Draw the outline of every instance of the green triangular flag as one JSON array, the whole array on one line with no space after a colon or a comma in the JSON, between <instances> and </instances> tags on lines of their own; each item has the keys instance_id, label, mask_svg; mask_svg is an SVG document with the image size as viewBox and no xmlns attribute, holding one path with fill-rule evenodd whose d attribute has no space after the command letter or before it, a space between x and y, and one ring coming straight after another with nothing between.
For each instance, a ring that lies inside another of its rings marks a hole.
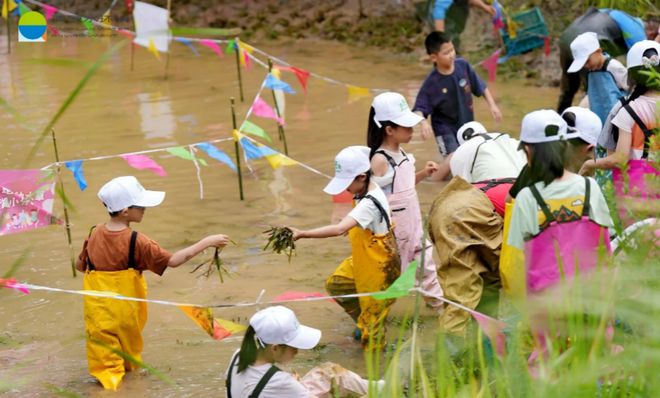
<instances>
[{"instance_id":1,"label":"green triangular flag","mask_svg":"<svg viewBox=\"0 0 660 398\"><path fill-rule=\"evenodd\" d=\"M81 20L82 23L85 27L87 31L88 35L88 36L93 37L95 36L94 23L89 19L82 17Z\"/></svg>"},{"instance_id":2,"label":"green triangular flag","mask_svg":"<svg viewBox=\"0 0 660 398\"><path fill-rule=\"evenodd\" d=\"M21 16L25 13L33 11L31 9L21 2L21 3L18 4L19 8L19 15Z\"/></svg>"},{"instance_id":3,"label":"green triangular flag","mask_svg":"<svg viewBox=\"0 0 660 398\"><path fill-rule=\"evenodd\" d=\"M235 52L235 40L233 39L229 41L226 46L225 51L226 54L230 54Z\"/></svg>"},{"instance_id":4,"label":"green triangular flag","mask_svg":"<svg viewBox=\"0 0 660 398\"><path fill-rule=\"evenodd\" d=\"M174 147L172 148L168 148L166 151L171 154L178 157L183 159L192 161L195 159L201 164L207 167L207 163L204 159L195 157L190 153L190 151L183 147Z\"/></svg>"},{"instance_id":5,"label":"green triangular flag","mask_svg":"<svg viewBox=\"0 0 660 398\"><path fill-rule=\"evenodd\" d=\"M260 127L255 124L250 122L246 120L240 127L239 131L243 133L249 134L263 138L270 143L272 143L270 136Z\"/></svg>"},{"instance_id":6,"label":"green triangular flag","mask_svg":"<svg viewBox=\"0 0 660 398\"><path fill-rule=\"evenodd\" d=\"M372 296L378 300L391 299L409 295L411 290L414 286L417 267L418 265L417 260L413 260L409 265L405 272L390 285L384 292L375 294Z\"/></svg>"}]
</instances>

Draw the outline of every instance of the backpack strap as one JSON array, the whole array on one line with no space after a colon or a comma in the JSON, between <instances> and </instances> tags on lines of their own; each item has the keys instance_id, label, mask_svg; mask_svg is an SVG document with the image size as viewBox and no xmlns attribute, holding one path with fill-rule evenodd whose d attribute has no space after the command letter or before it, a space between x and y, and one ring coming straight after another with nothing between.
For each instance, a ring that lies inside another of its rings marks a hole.
<instances>
[{"instance_id":1,"label":"backpack strap","mask_svg":"<svg viewBox=\"0 0 660 398\"><path fill-rule=\"evenodd\" d=\"M589 217L590 211L590 182L588 178L584 176L585 182L585 196L582 214L582 217Z\"/></svg>"},{"instance_id":2,"label":"backpack strap","mask_svg":"<svg viewBox=\"0 0 660 398\"><path fill-rule=\"evenodd\" d=\"M646 125L628 103L623 106L635 122L640 128L643 132L645 137L644 142L643 154L643 158L648 158L649 140L653 135L652 131L648 129Z\"/></svg>"},{"instance_id":3,"label":"backpack strap","mask_svg":"<svg viewBox=\"0 0 660 398\"><path fill-rule=\"evenodd\" d=\"M230 363L230 365L225 383L227 395L227 398L232 398L231 391L231 382L233 370L237 363L240 353L240 351L236 353L236 354L232 359Z\"/></svg>"},{"instance_id":4,"label":"backpack strap","mask_svg":"<svg viewBox=\"0 0 660 398\"><path fill-rule=\"evenodd\" d=\"M134 269L136 268L135 259L135 254L136 242L138 234L138 232L136 231L132 231L130 241L129 247L128 262L127 268L130 269Z\"/></svg>"},{"instance_id":5,"label":"backpack strap","mask_svg":"<svg viewBox=\"0 0 660 398\"><path fill-rule=\"evenodd\" d=\"M483 133L479 133L481 134L476 134L471 137L472 138L476 137L480 137L484 138L484 141L478 145L475 151L472 164L470 169L470 173L472 173L476 162L479 151L482 145L491 140L497 139L498 138L502 136L504 134L499 134L497 137L493 138L488 135L489 134Z\"/></svg>"},{"instance_id":6,"label":"backpack strap","mask_svg":"<svg viewBox=\"0 0 660 398\"><path fill-rule=\"evenodd\" d=\"M255 388L248 398L257 398L263 390L269 381L274 375L276 373L281 370L279 368L273 365L268 370L262 377L259 381Z\"/></svg>"},{"instance_id":7,"label":"backpack strap","mask_svg":"<svg viewBox=\"0 0 660 398\"><path fill-rule=\"evenodd\" d=\"M548 207L546 203L541 196L537 188L535 183L529 186L529 187L537 203L541 208L546 218L546 223L550 223L556 220Z\"/></svg>"},{"instance_id":8,"label":"backpack strap","mask_svg":"<svg viewBox=\"0 0 660 398\"><path fill-rule=\"evenodd\" d=\"M516 177L506 177L508 178L493 179L481 181L472 184L475 185L483 185L477 188L481 190L481 191L485 193L489 190L499 185L504 184L512 184L516 182Z\"/></svg>"},{"instance_id":9,"label":"backpack strap","mask_svg":"<svg viewBox=\"0 0 660 398\"><path fill-rule=\"evenodd\" d=\"M397 164L393 157L386 153L383 149L379 149L373 154L380 154L384 156L392 168L394 173L392 179L392 191L394 187L394 183L396 176L397 169L396 168L406 161L409 160L406 154L403 150L401 150L401 154L405 157L404 158L401 162Z\"/></svg>"},{"instance_id":10,"label":"backpack strap","mask_svg":"<svg viewBox=\"0 0 660 398\"><path fill-rule=\"evenodd\" d=\"M389 216L380 203L377 199L370 195L366 195L363 199L370 199L375 205L381 214L381 219L385 221L386 222L388 231L391 229L390 219Z\"/></svg>"}]
</instances>

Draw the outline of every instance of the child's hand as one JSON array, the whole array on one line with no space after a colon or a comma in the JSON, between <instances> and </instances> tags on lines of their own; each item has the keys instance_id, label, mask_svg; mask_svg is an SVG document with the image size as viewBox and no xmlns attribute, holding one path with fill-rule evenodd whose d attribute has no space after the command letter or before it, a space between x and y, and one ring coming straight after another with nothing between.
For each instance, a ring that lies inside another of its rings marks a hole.
<instances>
[{"instance_id":1,"label":"child's hand","mask_svg":"<svg viewBox=\"0 0 660 398\"><path fill-rule=\"evenodd\" d=\"M424 170L426 177L429 177L439 169L439 165L435 162L431 161L427 161L426 166L425 164Z\"/></svg>"},{"instance_id":2,"label":"child's hand","mask_svg":"<svg viewBox=\"0 0 660 398\"><path fill-rule=\"evenodd\" d=\"M579 171L579 174L583 176L587 175L591 175L593 171L595 168L595 161L590 159L590 160L585 161Z\"/></svg>"},{"instance_id":3,"label":"child's hand","mask_svg":"<svg viewBox=\"0 0 660 398\"><path fill-rule=\"evenodd\" d=\"M490 108L491 113L494 120L499 123L500 122L502 121L502 114L497 105L492 105Z\"/></svg>"},{"instance_id":4,"label":"child's hand","mask_svg":"<svg viewBox=\"0 0 660 398\"><path fill-rule=\"evenodd\" d=\"M292 227L286 227L289 228L293 233L293 240L295 241L301 238L302 238L302 231Z\"/></svg>"},{"instance_id":5,"label":"child's hand","mask_svg":"<svg viewBox=\"0 0 660 398\"><path fill-rule=\"evenodd\" d=\"M205 238L207 241L207 247L217 247L221 248L226 246L230 241L229 237L226 235L222 234L219 234L215 235L211 235Z\"/></svg>"},{"instance_id":6,"label":"child's hand","mask_svg":"<svg viewBox=\"0 0 660 398\"><path fill-rule=\"evenodd\" d=\"M434 135L433 130L429 123L425 120L421 122L421 133L423 140L426 140Z\"/></svg>"}]
</instances>

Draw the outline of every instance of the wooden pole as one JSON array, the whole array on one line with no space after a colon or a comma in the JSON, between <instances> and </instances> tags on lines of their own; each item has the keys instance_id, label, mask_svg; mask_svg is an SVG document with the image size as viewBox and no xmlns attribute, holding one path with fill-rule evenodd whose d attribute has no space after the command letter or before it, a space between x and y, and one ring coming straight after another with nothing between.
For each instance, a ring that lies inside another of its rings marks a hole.
<instances>
[{"instance_id":1,"label":"wooden pole","mask_svg":"<svg viewBox=\"0 0 660 398\"><path fill-rule=\"evenodd\" d=\"M65 224L70 255L71 266L72 272L74 279L77 275L75 265L75 259L72 242L70 223L69 218L66 200L63 200L63 205L65 221ZM57 164L57 178L60 192L63 197L65 197L64 188L63 182L61 176L61 168L56 140L55 133L54 129L51 129L51 133L54 147L55 157Z\"/></svg>"},{"instance_id":2,"label":"wooden pole","mask_svg":"<svg viewBox=\"0 0 660 398\"><path fill-rule=\"evenodd\" d=\"M240 200L243 201L244 199L243 185L242 178L240 157L238 140L235 136L234 144L235 150L235 155L236 161L239 186ZM230 98L233 129L235 131L237 130L237 126L235 108L235 101L234 97Z\"/></svg>"},{"instance_id":3,"label":"wooden pole","mask_svg":"<svg viewBox=\"0 0 660 398\"><path fill-rule=\"evenodd\" d=\"M235 48L235 54L236 63L238 78L239 86L240 98L241 102L244 102L244 95L243 91L242 74L240 64L240 52L239 39L237 36L235 39L236 50Z\"/></svg>"},{"instance_id":4,"label":"wooden pole","mask_svg":"<svg viewBox=\"0 0 660 398\"><path fill-rule=\"evenodd\" d=\"M10 24L11 20L11 16L9 12L7 11L6 27L7 45L7 54L11 54L11 28ZM3 1L3 7L7 7L8 10L8 2L4 0Z\"/></svg>"},{"instance_id":5,"label":"wooden pole","mask_svg":"<svg viewBox=\"0 0 660 398\"><path fill-rule=\"evenodd\" d=\"M283 143L285 156L288 156L288 148L284 129L282 125L277 121L278 129L278 134L280 139ZM275 91L271 90L272 92L273 100L275 104L275 108L278 118L282 118L277 99L275 95ZM272 71L273 64L271 59L269 57L268 61L269 73Z\"/></svg>"},{"instance_id":6,"label":"wooden pole","mask_svg":"<svg viewBox=\"0 0 660 398\"><path fill-rule=\"evenodd\" d=\"M164 79L166 80L168 79L168 75L170 60L170 53L171 49L169 47L171 46L168 46L168 50L166 55L165 74ZM169 27L169 22L171 19L171 0L167 1L168 21L168 25Z\"/></svg>"},{"instance_id":7,"label":"wooden pole","mask_svg":"<svg viewBox=\"0 0 660 398\"><path fill-rule=\"evenodd\" d=\"M134 38L133 38L129 41L131 41L130 46L130 71L132 72L134 69L134 49L135 45L133 42ZM132 8L128 10L131 18L131 21L133 26L133 30L135 33L135 24L133 14L133 10Z\"/></svg>"}]
</instances>

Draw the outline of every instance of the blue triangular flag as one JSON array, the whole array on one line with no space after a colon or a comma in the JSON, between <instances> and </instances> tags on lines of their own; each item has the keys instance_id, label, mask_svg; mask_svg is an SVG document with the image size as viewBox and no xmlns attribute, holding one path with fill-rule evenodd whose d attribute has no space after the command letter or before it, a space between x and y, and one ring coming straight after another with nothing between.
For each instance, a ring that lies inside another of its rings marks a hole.
<instances>
[{"instance_id":1,"label":"blue triangular flag","mask_svg":"<svg viewBox=\"0 0 660 398\"><path fill-rule=\"evenodd\" d=\"M197 56L199 56L199 53L194 46L191 41L185 38L181 37L175 37L174 40L186 45L187 46L190 48L193 53Z\"/></svg>"},{"instance_id":2,"label":"blue triangular flag","mask_svg":"<svg viewBox=\"0 0 660 398\"><path fill-rule=\"evenodd\" d=\"M87 183L84 176L82 166L84 161L80 160L65 162L65 166L73 173L73 176L77 183L80 189L83 191L87 188Z\"/></svg>"},{"instance_id":3,"label":"blue triangular flag","mask_svg":"<svg viewBox=\"0 0 660 398\"><path fill-rule=\"evenodd\" d=\"M273 90L277 90L278 89L290 94L295 94L295 92L290 85L278 79L269 73L266 78L265 87L269 88Z\"/></svg>"},{"instance_id":4,"label":"blue triangular flag","mask_svg":"<svg viewBox=\"0 0 660 398\"><path fill-rule=\"evenodd\" d=\"M240 142L247 158L248 159L258 159L267 156L275 155L279 153L270 148L265 146L258 146L253 143L247 138L241 138Z\"/></svg>"},{"instance_id":5,"label":"blue triangular flag","mask_svg":"<svg viewBox=\"0 0 660 398\"><path fill-rule=\"evenodd\" d=\"M211 158L215 159L224 164L228 165L232 170L237 171L236 166L228 155L215 147L212 144L204 142L206 143L200 143L195 146L199 148L208 154Z\"/></svg>"}]
</instances>

